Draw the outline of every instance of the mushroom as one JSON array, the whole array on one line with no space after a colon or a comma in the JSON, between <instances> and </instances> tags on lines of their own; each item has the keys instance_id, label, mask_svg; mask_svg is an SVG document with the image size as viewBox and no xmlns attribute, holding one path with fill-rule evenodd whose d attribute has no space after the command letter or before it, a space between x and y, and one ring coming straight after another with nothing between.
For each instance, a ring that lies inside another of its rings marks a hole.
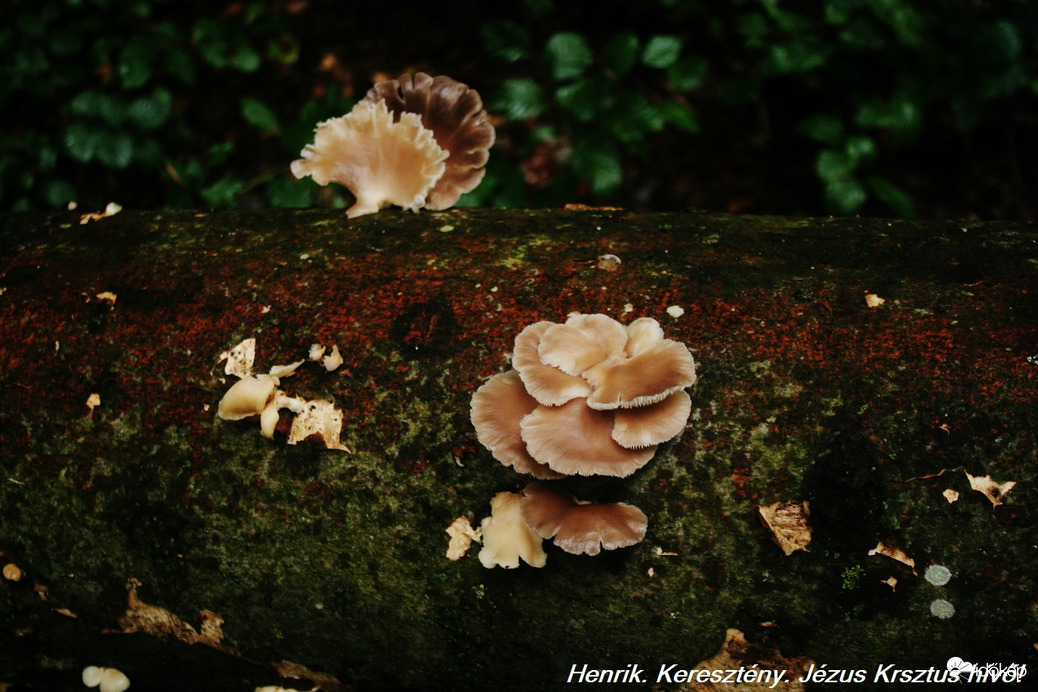
<instances>
[{"instance_id":1,"label":"mushroom","mask_svg":"<svg viewBox=\"0 0 1038 692\"><path fill-rule=\"evenodd\" d=\"M518 493L502 492L495 495L491 502L492 515L483 519L481 526L483 545L478 557L485 568L499 566L509 569L518 567L520 558L533 567L544 567L547 557L541 545L541 538L524 523L521 516L520 505L523 496Z\"/></svg>"},{"instance_id":2,"label":"mushroom","mask_svg":"<svg viewBox=\"0 0 1038 692\"><path fill-rule=\"evenodd\" d=\"M526 525L543 539L553 538L556 545L569 553L578 554L597 555L602 549L611 550L636 544L644 538L648 524L646 515L639 508L623 503L599 504L579 500L564 490L548 483L536 482L525 487L520 504L521 516Z\"/></svg>"},{"instance_id":3,"label":"mushroom","mask_svg":"<svg viewBox=\"0 0 1038 692\"><path fill-rule=\"evenodd\" d=\"M478 439L501 463L522 473L529 473L539 479L560 478L562 474L537 461L528 453L521 432L521 421L538 407L538 402L527 393L517 372L513 370L495 375L478 389L472 398L470 416L476 430Z\"/></svg>"},{"instance_id":4,"label":"mushroom","mask_svg":"<svg viewBox=\"0 0 1038 692\"><path fill-rule=\"evenodd\" d=\"M516 337L512 361L514 370L494 376L473 395L471 418L479 440L501 463L542 479L575 474L626 477L645 465L653 456L657 446L681 433L691 412L691 399L683 389L696 381L695 363L686 345L665 338L657 320L640 317L626 327L606 315L573 314L562 324L543 321L529 325Z\"/></svg>"},{"instance_id":5,"label":"mushroom","mask_svg":"<svg viewBox=\"0 0 1038 692\"><path fill-rule=\"evenodd\" d=\"M484 176L490 148L495 142L495 130L489 121L479 94L468 86L445 76L434 77L420 72L413 75L405 74L396 79L382 82L370 89L362 103L383 103L397 119L411 113L419 115L423 126L432 132L437 144L450 154L446 160L446 170L429 193L425 203L426 207L433 210L442 210L453 206L461 195L476 188Z\"/></svg>"},{"instance_id":6,"label":"mushroom","mask_svg":"<svg viewBox=\"0 0 1038 692\"><path fill-rule=\"evenodd\" d=\"M130 687L130 682L126 675L114 668L93 666L89 666L83 669L81 677L83 684L87 687L99 687L100 692L123 692Z\"/></svg>"},{"instance_id":7,"label":"mushroom","mask_svg":"<svg viewBox=\"0 0 1038 692\"><path fill-rule=\"evenodd\" d=\"M314 143L306 145L301 153L302 158L292 162L291 170L296 179L309 175L320 185L336 182L348 188L356 198L356 203L346 211L349 218L375 212L391 204L415 211L426 205L426 196L444 173L448 153L436 143L432 131L422 126L420 115L402 112L395 121L385 102L361 101L349 114L319 123L315 131Z\"/></svg>"},{"instance_id":8,"label":"mushroom","mask_svg":"<svg viewBox=\"0 0 1038 692\"><path fill-rule=\"evenodd\" d=\"M280 381L276 376L261 374L249 376L238 381L225 393L220 402L217 415L221 418L227 420L240 420L261 414L275 398L276 388Z\"/></svg>"}]
</instances>

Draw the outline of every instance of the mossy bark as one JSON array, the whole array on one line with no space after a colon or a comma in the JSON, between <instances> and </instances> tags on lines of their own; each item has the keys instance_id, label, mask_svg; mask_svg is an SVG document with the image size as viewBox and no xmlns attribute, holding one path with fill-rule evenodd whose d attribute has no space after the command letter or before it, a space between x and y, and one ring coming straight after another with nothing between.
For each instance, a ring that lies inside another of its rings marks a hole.
<instances>
[{"instance_id":1,"label":"mossy bark","mask_svg":"<svg viewBox=\"0 0 1038 692\"><path fill-rule=\"evenodd\" d=\"M750 640L836 668L943 667L947 658L1034 665L1037 638L1038 230L1003 224L824 220L596 211L455 211L444 213L383 213L350 221L337 213L276 211L260 213L127 212L81 225L78 214L0 218L0 551L25 577L0 584L0 679L75 688L83 665L115 665L141 689L246 689L283 681L269 664L284 659L327 673L349 688L539 689L563 685L573 664L614 669L636 662L652 681L661 663L690 668L718 651L727 627L742 628ZM520 489L525 481L479 446L468 419L470 394L491 374L505 369L515 334L537 320L561 321L573 311L658 319L668 337L688 344L700 366L689 427L632 478L579 484L580 492L637 504L651 521L643 544L591 558L550 549L547 567L486 570L473 555L448 562L446 527L457 516L485 517L494 492ZM290 394L334 400L344 413L342 439L352 454L262 436L256 423L218 421L215 407L234 378L224 375L219 355L249 336L257 339L256 371L304 358L311 343L337 344L346 362L332 373L310 364L282 384ZM138 634L114 634L134 578L141 598L197 626L200 609L221 614L226 651ZM760 505L807 500L813 534L808 550L785 556L758 515ZM1017 484L996 502L971 487L970 476ZM923 578L931 563L949 567L953 579L941 587ZM872 551L880 543L903 552L915 566ZM938 598L955 607L947 620L930 614Z\"/></svg>"}]
</instances>

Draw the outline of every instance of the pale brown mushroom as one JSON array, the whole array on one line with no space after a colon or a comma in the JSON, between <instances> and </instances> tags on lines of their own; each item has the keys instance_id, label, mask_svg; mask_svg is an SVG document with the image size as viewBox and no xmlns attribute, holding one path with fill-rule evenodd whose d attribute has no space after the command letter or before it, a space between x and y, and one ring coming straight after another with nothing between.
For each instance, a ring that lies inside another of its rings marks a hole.
<instances>
[{"instance_id":1,"label":"pale brown mushroom","mask_svg":"<svg viewBox=\"0 0 1038 692\"><path fill-rule=\"evenodd\" d=\"M585 371L582 376L594 387L594 391L587 399L588 406L601 410L638 407L656 403L674 393L694 384L697 378L693 359L687 347L679 342L664 339L646 348L633 357L613 362L604 362Z\"/></svg>"},{"instance_id":2,"label":"pale brown mushroom","mask_svg":"<svg viewBox=\"0 0 1038 692\"><path fill-rule=\"evenodd\" d=\"M546 320L529 325L516 336L512 359L512 364L524 383L527 392L536 399L538 403L548 406L557 406L576 398L585 398L592 393L591 385L579 376L568 374L556 367L541 362L538 352L541 338L545 331L554 326L560 326Z\"/></svg>"},{"instance_id":3,"label":"pale brown mushroom","mask_svg":"<svg viewBox=\"0 0 1038 692\"><path fill-rule=\"evenodd\" d=\"M620 477L629 476L648 462L655 453L655 446L646 446L639 449L630 449L622 446L613 439L614 416L612 412L602 412L589 408L584 399L575 399L559 407L538 406L520 421L521 435L528 453L536 462L547 465L551 470L566 475L602 475Z\"/></svg>"},{"instance_id":4,"label":"pale brown mushroom","mask_svg":"<svg viewBox=\"0 0 1038 692\"><path fill-rule=\"evenodd\" d=\"M538 462L528 453L521 434L520 422L539 405L526 391L516 371L512 370L492 377L477 390L471 401L470 417L480 442L503 464L523 473L528 473L537 478L560 478L561 474Z\"/></svg>"},{"instance_id":5,"label":"pale brown mushroom","mask_svg":"<svg viewBox=\"0 0 1038 692\"><path fill-rule=\"evenodd\" d=\"M484 176L490 148L495 140L495 130L489 121L479 94L466 85L444 76L434 77L420 72L413 75L401 75L398 79L381 82L370 89L362 103L385 103L391 113L401 119L405 113L419 114L423 126L432 131L438 145L450 154L446 161L446 170L428 195L424 206L433 210L447 209L455 204L461 195L476 188Z\"/></svg>"},{"instance_id":6,"label":"pale brown mushroom","mask_svg":"<svg viewBox=\"0 0 1038 692\"><path fill-rule=\"evenodd\" d=\"M547 557L542 547L542 539L522 520L520 505L522 497L519 493L500 492L491 501L492 515L483 519L481 526L483 547L479 554L479 559L483 566L489 568L500 566L507 569L518 568L520 558L533 567L544 567Z\"/></svg>"},{"instance_id":7,"label":"pale brown mushroom","mask_svg":"<svg viewBox=\"0 0 1038 692\"><path fill-rule=\"evenodd\" d=\"M554 538L554 543L565 551L575 554L597 555L602 549L611 550L636 544L644 538L648 524L646 515L639 508L623 503L599 504L578 500L564 489L554 484L535 482L524 488L520 507L522 518L526 525L543 539Z\"/></svg>"},{"instance_id":8,"label":"pale brown mushroom","mask_svg":"<svg viewBox=\"0 0 1038 692\"><path fill-rule=\"evenodd\" d=\"M292 162L291 170L296 179L309 175L319 184L338 183L348 188L356 198L356 203L347 210L347 217L352 217L375 212L391 204L415 211L426 205L429 192L445 171L448 153L438 145L431 130L423 127L419 115L404 113L395 120L384 102L359 102L349 114L319 123L315 131L314 144L305 146L301 153L302 158Z\"/></svg>"}]
</instances>

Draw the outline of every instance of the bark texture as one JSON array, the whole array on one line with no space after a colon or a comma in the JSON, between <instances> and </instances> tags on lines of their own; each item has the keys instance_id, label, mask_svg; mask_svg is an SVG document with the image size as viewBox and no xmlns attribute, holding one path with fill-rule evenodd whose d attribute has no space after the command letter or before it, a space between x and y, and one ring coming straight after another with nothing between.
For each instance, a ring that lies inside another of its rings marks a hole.
<instances>
[{"instance_id":1,"label":"bark texture","mask_svg":"<svg viewBox=\"0 0 1038 692\"><path fill-rule=\"evenodd\" d=\"M79 690L83 665L115 666L139 689L251 690L297 671L299 688L418 689L439 683L453 689L541 689L564 685L573 665L610 670L638 664L652 683L661 664L690 668L717 653L731 626L752 642L838 668L939 667L954 655L973 662L1036 663L1038 571L1038 230L1028 226L633 213L612 211L459 211L415 214L386 212L349 221L338 213L271 211L261 213L125 212L81 225L79 214L0 217L0 561L20 567L22 580L0 582L0 680ZM688 344L700 368L689 425L632 478L571 482L575 494L636 504L649 516L648 537L637 546L592 557L568 555L549 545L544 569L484 570L474 554L449 562L445 529L458 516L485 517L493 494L527 483L478 445L469 420L469 397L488 376L506 369L514 335L535 320L563 321L570 311L659 319L668 338ZM334 400L343 413L342 441L353 454L286 442L287 415L271 442L254 422L217 420L216 405L235 378L224 374L220 354L251 336L257 340L255 372L305 358L311 344L337 345L345 363L332 373L309 362L281 385L290 395ZM786 556L758 509L781 502L781 516L806 502L810 544ZM950 569L949 582L925 576L931 564Z\"/></svg>"}]
</instances>

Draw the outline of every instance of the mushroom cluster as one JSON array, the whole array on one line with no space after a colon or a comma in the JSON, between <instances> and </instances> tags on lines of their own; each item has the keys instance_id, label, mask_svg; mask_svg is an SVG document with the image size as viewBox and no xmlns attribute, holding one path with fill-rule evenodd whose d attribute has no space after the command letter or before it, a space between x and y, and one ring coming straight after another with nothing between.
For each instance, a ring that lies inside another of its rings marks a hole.
<instances>
[{"instance_id":1,"label":"mushroom cluster","mask_svg":"<svg viewBox=\"0 0 1038 692\"><path fill-rule=\"evenodd\" d=\"M605 315L572 314L563 324L544 321L527 326L516 338L512 358L513 370L493 376L474 393L471 404L471 418L479 440L502 464L544 480L574 475L628 477L652 459L658 446L682 432L691 412L691 400L685 389L696 382L695 362L685 344L665 338L657 320L639 317L626 326ZM528 527L543 538L551 538L567 552L592 554L637 543L644 536L647 523L644 513L628 504L598 505L574 499L567 491L536 482L524 490L522 517Z\"/></svg>"},{"instance_id":2,"label":"mushroom cluster","mask_svg":"<svg viewBox=\"0 0 1038 692\"><path fill-rule=\"evenodd\" d=\"M449 208L465 193L474 189L482 180L495 133L477 92L451 78L418 73L376 84L349 114L319 123L315 131L314 143L303 147L301 158L292 162L291 170L296 179L309 175L319 184L337 183L349 188L357 202L347 210L348 218L371 213L392 204L415 211L421 208L440 210Z\"/></svg>"}]
</instances>

